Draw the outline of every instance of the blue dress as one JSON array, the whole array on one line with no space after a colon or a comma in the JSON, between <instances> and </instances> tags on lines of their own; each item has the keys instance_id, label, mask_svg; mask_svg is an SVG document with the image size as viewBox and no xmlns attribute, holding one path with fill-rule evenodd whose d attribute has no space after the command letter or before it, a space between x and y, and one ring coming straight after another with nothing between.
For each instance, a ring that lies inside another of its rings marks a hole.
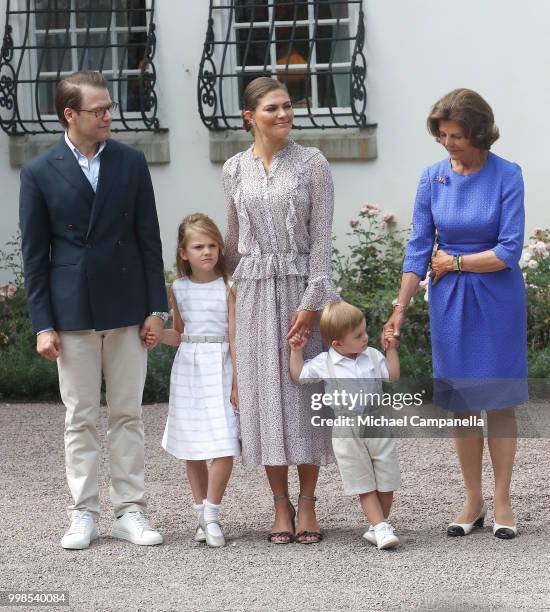
<instances>
[{"instance_id":1,"label":"blue dress","mask_svg":"<svg viewBox=\"0 0 550 612\"><path fill-rule=\"evenodd\" d=\"M524 281L519 265L524 239L524 194L521 168L490 152L485 164L478 172L464 176L454 171L448 158L425 169L419 183L414 210L412 232L407 246L403 272L413 272L423 278L427 271L437 234L438 247L453 255L462 255L491 250L507 265L503 270L489 273L455 272L444 275L435 286L429 285L429 307L434 379L434 401L442 407L459 411L510 407L527 401L527 367L526 344L527 319Z\"/></svg>"}]
</instances>

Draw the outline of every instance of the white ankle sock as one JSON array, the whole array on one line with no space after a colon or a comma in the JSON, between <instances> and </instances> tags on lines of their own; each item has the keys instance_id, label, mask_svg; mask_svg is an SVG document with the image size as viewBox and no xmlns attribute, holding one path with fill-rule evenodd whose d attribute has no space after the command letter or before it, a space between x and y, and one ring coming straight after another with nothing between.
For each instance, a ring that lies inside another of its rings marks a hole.
<instances>
[{"instance_id":1,"label":"white ankle sock","mask_svg":"<svg viewBox=\"0 0 550 612\"><path fill-rule=\"evenodd\" d=\"M207 524L207 529L210 534L214 536L221 536L222 532L219 525L217 523L219 520L219 515L221 504L214 504L208 501L209 500L204 500L204 519Z\"/></svg>"},{"instance_id":2,"label":"white ankle sock","mask_svg":"<svg viewBox=\"0 0 550 612\"><path fill-rule=\"evenodd\" d=\"M193 503L193 509L196 514L198 522L199 521L203 518L204 512L204 503L196 504L198 503Z\"/></svg>"}]
</instances>

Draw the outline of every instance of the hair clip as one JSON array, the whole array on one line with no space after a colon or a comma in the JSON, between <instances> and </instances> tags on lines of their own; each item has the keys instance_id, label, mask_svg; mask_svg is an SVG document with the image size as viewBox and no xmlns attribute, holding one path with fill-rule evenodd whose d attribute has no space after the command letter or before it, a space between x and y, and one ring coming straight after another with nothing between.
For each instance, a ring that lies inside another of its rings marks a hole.
<instances>
[{"instance_id":1,"label":"hair clip","mask_svg":"<svg viewBox=\"0 0 550 612\"><path fill-rule=\"evenodd\" d=\"M439 183L445 185L447 185L449 182L449 177L447 176L445 176L437 175L434 180Z\"/></svg>"}]
</instances>

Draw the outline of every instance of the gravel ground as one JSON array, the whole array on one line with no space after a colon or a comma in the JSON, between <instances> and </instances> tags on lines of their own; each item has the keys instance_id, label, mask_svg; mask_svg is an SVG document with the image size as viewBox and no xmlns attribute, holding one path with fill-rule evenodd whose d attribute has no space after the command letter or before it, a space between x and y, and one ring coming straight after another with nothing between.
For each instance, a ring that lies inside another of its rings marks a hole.
<instances>
[{"instance_id":1,"label":"gravel ground","mask_svg":"<svg viewBox=\"0 0 550 612\"><path fill-rule=\"evenodd\" d=\"M344 498L335 466L322 469L318 490L318 512L327 540L316 546L274 546L265 541L273 512L263 470L246 470L237 462L224 505L222 520L231 544L220 550L209 549L190 540L195 526L182 464L159 447L167 409L166 404L143 407L146 430L146 480L150 520L165 535L165 545L148 549L110 538L111 514L107 483L108 469L105 458L100 470L103 514L99 522L100 540L85 551L64 551L59 543L68 522L64 510L69 498L64 473L63 448L63 406L47 404L0 404L0 425L3 433L0 501L3 532L0 560L1 590L68 591L72 610L313 610L317 611L358 610L550 610L550 531L549 526L550 440L520 439L512 496L521 533L515 541L500 541L491 536L492 509L485 529L465 538L445 538L445 528L462 504L461 482L451 440L413 439L399 440L403 485L396 499L392 520L403 544L398 550L381 552L361 540L365 525L356 499ZM485 493L489 503L492 484L491 469L485 458ZM104 434L106 425L104 410L99 430ZM294 473L290 493L298 495Z\"/></svg>"}]
</instances>

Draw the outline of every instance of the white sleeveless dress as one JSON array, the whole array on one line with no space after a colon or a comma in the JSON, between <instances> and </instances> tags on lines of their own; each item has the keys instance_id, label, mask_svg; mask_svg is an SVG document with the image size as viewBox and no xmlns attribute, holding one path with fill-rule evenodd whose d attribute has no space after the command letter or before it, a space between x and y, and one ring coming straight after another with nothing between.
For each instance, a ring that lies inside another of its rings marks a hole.
<instances>
[{"instance_id":1,"label":"white sleeveless dress","mask_svg":"<svg viewBox=\"0 0 550 612\"><path fill-rule=\"evenodd\" d=\"M189 460L202 460L228 456L237 456L241 455L238 419L230 402L232 382L232 366L228 342L220 343L194 343L182 342L176 354L171 372L169 408L162 444L166 451L178 458ZM172 287L177 306L184 324L184 333L191 335L228 336L228 324L227 288L222 278L206 283L196 283L185 278L174 281Z\"/></svg>"}]
</instances>

